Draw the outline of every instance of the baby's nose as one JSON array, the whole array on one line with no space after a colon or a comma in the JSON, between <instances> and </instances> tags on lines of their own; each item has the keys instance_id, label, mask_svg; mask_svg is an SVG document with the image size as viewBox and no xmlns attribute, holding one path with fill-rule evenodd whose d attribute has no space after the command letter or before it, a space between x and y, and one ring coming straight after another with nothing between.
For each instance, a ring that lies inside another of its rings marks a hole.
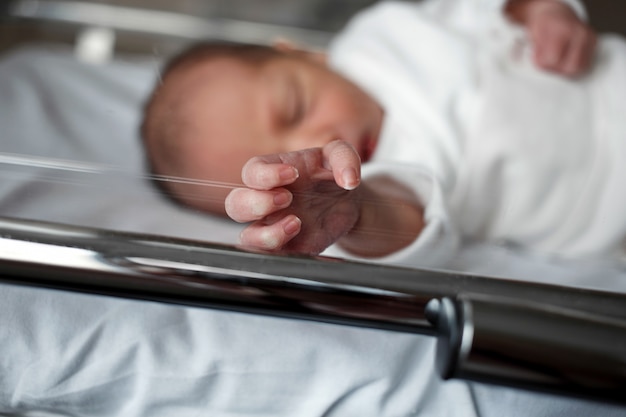
<instances>
[{"instance_id":1,"label":"baby's nose","mask_svg":"<svg viewBox=\"0 0 626 417\"><path fill-rule=\"evenodd\" d=\"M323 147L334 140L339 139L338 135L335 134L328 130L324 131L305 131L304 129L299 132L294 132L294 133L289 142L290 151L296 151L304 149Z\"/></svg>"}]
</instances>

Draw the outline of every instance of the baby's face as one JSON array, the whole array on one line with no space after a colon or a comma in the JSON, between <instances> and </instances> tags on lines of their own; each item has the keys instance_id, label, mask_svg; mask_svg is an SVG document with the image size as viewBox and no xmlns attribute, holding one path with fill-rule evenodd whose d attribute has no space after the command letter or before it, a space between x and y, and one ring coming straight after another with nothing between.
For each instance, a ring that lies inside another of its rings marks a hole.
<instances>
[{"instance_id":1,"label":"baby's face","mask_svg":"<svg viewBox=\"0 0 626 417\"><path fill-rule=\"evenodd\" d=\"M320 147L338 138L352 144L364 162L370 158L378 139L383 117L382 109L373 99L353 84L329 69L323 61L313 56L300 53L286 53L261 66L252 67L230 59L222 59L212 63L200 65L187 73L184 80L179 80L178 94L182 94L181 105L187 116L189 134L185 149L188 162L184 176L231 183L240 183L241 169L244 163L253 156L294 151L314 147Z\"/></svg>"}]
</instances>

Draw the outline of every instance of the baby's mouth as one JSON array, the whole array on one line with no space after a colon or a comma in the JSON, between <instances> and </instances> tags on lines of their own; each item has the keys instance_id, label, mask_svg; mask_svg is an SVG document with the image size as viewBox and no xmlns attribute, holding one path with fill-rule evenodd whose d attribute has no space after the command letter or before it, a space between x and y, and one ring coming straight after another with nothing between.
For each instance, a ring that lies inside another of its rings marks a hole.
<instances>
[{"instance_id":1,"label":"baby's mouth","mask_svg":"<svg viewBox=\"0 0 626 417\"><path fill-rule=\"evenodd\" d=\"M362 142L361 150L360 155L361 153L362 162L368 162L372 157L376 148L377 142L373 137L367 136Z\"/></svg>"}]
</instances>

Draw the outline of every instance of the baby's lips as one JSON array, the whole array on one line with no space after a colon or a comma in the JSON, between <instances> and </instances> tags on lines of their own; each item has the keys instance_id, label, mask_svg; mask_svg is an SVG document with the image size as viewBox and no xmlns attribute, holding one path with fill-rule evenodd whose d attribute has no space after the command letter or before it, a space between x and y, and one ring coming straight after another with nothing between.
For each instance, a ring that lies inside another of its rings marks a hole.
<instances>
[{"instance_id":1,"label":"baby's lips","mask_svg":"<svg viewBox=\"0 0 626 417\"><path fill-rule=\"evenodd\" d=\"M371 137L367 137L363 142L361 153L362 162L366 162L370 160L372 157L376 148L377 142L376 140Z\"/></svg>"}]
</instances>

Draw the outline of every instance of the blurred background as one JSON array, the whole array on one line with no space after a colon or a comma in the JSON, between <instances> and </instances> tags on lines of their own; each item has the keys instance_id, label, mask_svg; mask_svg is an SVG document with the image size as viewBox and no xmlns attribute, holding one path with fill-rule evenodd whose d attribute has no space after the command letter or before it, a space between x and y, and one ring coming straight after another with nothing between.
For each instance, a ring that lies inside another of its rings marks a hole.
<instances>
[{"instance_id":1,"label":"blurred background","mask_svg":"<svg viewBox=\"0 0 626 417\"><path fill-rule=\"evenodd\" d=\"M95 0L73 1L41 0L0 0L0 50L27 42L39 41L56 42L74 42L85 27L115 28L116 48L127 51L152 52L156 49L165 54L180 44L197 38L210 37L223 38L238 41L267 40L279 33L312 46L323 47L332 33L340 29L349 18L360 9L372 4L377 0L254 0ZM149 14L138 14L139 10L151 10ZM159 32L170 34L165 36L154 36ZM238 25L253 21L256 25Z\"/></svg>"},{"instance_id":2,"label":"blurred background","mask_svg":"<svg viewBox=\"0 0 626 417\"><path fill-rule=\"evenodd\" d=\"M130 51L167 53L176 50L179 41L187 41L191 38L213 36L231 38L235 32L243 41L255 38L269 38L276 30L275 25L305 29L299 32L283 31L296 40L310 45L323 47L331 34L341 28L355 12L377 1L375 0L164 0L89 0L79 1L37 0L0 0L0 48L4 49L21 43L41 40L73 42L85 27L125 26L125 30L116 30L116 47ZM626 35L626 2L618 0L585 0L592 24L601 32L614 32ZM170 25L178 36L166 36L156 43L154 37L144 36L151 28L161 30ZM242 29L233 23L250 21L258 23L259 27ZM133 9L148 9L154 11L152 15L134 16ZM175 20L173 16L193 18L193 20Z\"/></svg>"}]
</instances>

